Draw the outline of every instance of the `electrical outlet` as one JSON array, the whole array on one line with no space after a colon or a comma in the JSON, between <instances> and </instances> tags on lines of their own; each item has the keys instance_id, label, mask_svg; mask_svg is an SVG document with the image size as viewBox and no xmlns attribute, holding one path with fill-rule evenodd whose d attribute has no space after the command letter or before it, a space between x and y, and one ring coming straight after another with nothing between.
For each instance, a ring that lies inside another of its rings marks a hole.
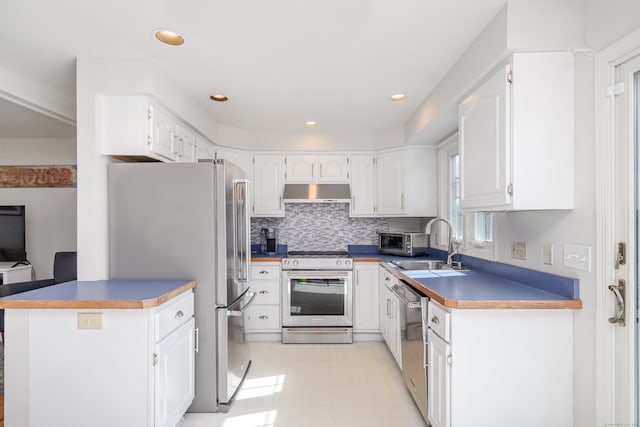
<instances>
[{"instance_id":1,"label":"electrical outlet","mask_svg":"<svg viewBox=\"0 0 640 427\"><path fill-rule=\"evenodd\" d=\"M526 260L527 258L526 247L526 242L520 241L512 241L511 244L511 257L514 259Z\"/></svg>"},{"instance_id":2,"label":"electrical outlet","mask_svg":"<svg viewBox=\"0 0 640 427\"><path fill-rule=\"evenodd\" d=\"M544 264L551 265L553 265L554 251L554 246L552 242L546 242L543 247L543 260Z\"/></svg>"},{"instance_id":3,"label":"electrical outlet","mask_svg":"<svg viewBox=\"0 0 640 427\"><path fill-rule=\"evenodd\" d=\"M77 313L77 325L78 329L102 329L102 313Z\"/></svg>"},{"instance_id":4,"label":"electrical outlet","mask_svg":"<svg viewBox=\"0 0 640 427\"><path fill-rule=\"evenodd\" d=\"M591 270L591 254L592 248L588 246L564 244L563 259L564 267L590 272Z\"/></svg>"}]
</instances>

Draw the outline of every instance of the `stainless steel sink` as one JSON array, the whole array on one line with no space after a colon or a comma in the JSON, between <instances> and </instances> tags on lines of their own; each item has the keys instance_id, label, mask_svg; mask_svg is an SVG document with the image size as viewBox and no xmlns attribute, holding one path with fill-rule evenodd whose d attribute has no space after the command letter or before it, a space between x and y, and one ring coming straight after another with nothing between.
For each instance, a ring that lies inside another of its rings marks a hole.
<instances>
[{"instance_id":1,"label":"stainless steel sink","mask_svg":"<svg viewBox=\"0 0 640 427\"><path fill-rule=\"evenodd\" d=\"M400 268L404 270L434 270L451 269L444 261L430 260L409 260L407 261L392 261L392 265L393 264Z\"/></svg>"}]
</instances>

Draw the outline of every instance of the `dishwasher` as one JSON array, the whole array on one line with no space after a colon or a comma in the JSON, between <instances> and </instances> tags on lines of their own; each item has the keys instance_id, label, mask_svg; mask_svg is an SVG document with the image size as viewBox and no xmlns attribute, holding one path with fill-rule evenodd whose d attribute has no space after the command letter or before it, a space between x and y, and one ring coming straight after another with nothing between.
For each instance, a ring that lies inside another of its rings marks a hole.
<instances>
[{"instance_id":1,"label":"dishwasher","mask_svg":"<svg viewBox=\"0 0 640 427\"><path fill-rule=\"evenodd\" d=\"M399 313L401 329L402 367L402 373L403 379L414 400L425 420L427 420L427 399L425 349L422 316L422 310L427 310L429 298L421 295L401 279L398 284L393 286L392 290L399 300L400 309Z\"/></svg>"}]
</instances>

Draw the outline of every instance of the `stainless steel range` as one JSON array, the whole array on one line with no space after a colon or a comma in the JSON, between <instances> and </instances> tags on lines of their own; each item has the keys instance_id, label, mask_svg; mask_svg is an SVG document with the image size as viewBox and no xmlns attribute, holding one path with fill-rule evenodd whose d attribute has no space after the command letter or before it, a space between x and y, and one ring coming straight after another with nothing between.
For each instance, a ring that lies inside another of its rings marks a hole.
<instances>
[{"instance_id":1,"label":"stainless steel range","mask_svg":"<svg viewBox=\"0 0 640 427\"><path fill-rule=\"evenodd\" d=\"M290 251L287 257L282 260L283 280L283 305L282 322L283 326L282 343L352 343L352 300L353 290L352 285L353 263L347 252L335 251Z\"/></svg>"}]
</instances>

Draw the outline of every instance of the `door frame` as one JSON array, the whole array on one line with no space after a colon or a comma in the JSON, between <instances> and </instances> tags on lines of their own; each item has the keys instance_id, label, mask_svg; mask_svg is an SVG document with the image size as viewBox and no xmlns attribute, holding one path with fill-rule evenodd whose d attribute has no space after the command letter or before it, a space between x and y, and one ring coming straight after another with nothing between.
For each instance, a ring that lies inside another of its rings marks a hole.
<instances>
[{"instance_id":1,"label":"door frame","mask_svg":"<svg viewBox=\"0 0 640 427\"><path fill-rule=\"evenodd\" d=\"M595 181L596 197L596 280L595 355L596 368L595 377L595 425L604 425L613 418L614 409L613 378L613 369L615 358L615 353L613 344L614 331L607 320L613 313L614 304L612 295L606 286L613 284L616 276L614 263L616 258L615 237L614 229L615 213L613 194L615 190L615 96L608 95L608 88L615 84L615 75L616 67L640 53L640 30L636 30L595 55L595 157L596 177ZM634 240L627 242L630 247Z\"/></svg>"}]
</instances>

